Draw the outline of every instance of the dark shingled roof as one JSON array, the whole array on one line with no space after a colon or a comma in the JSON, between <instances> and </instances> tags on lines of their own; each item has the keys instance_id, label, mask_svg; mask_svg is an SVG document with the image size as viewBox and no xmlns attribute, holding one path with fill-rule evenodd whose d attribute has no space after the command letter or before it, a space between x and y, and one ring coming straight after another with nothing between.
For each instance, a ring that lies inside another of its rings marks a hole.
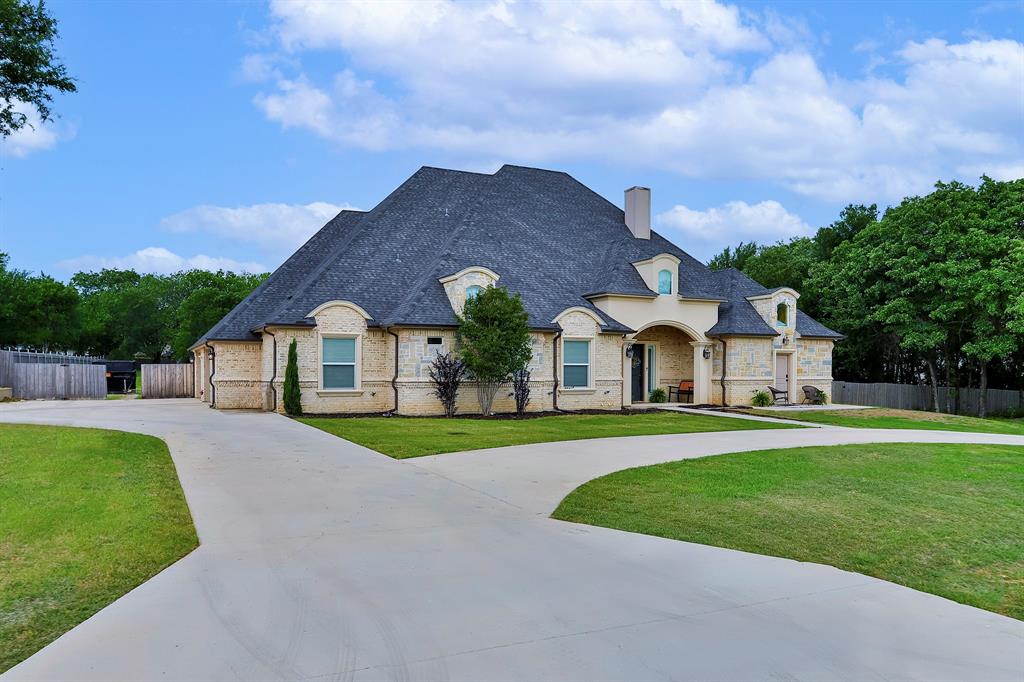
<instances>
[{"instance_id":1,"label":"dark shingled roof","mask_svg":"<svg viewBox=\"0 0 1024 682\"><path fill-rule=\"evenodd\" d=\"M634 239L625 224L623 211L565 173L507 165L491 175L426 167L420 169L370 212L342 211L199 340L254 340L254 330L266 324L313 324L306 314L328 300L349 300L367 310L371 326L453 326L458 323L439 279L472 266L485 266L500 275L500 284L521 294L533 329L559 329L552 319L567 307L580 306L595 311L605 322L603 332L633 331L596 308L585 296L602 293L654 296L631 263L667 252L679 258L678 289L681 297L720 300L721 319L710 334L775 334L743 297L768 291L737 271L714 272L654 231L650 240ZM807 319L818 335L840 336L802 315L797 319Z\"/></svg>"}]
</instances>

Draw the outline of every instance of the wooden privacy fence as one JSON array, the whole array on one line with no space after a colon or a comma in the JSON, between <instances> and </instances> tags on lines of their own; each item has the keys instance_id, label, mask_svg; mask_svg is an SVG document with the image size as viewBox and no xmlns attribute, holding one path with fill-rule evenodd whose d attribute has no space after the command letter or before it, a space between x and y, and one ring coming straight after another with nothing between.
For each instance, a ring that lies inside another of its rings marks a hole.
<instances>
[{"instance_id":1,"label":"wooden privacy fence","mask_svg":"<svg viewBox=\"0 0 1024 682\"><path fill-rule=\"evenodd\" d=\"M156 398L181 398L194 396L194 373L192 364L142 364L142 378L141 394L143 399Z\"/></svg>"},{"instance_id":2,"label":"wooden privacy fence","mask_svg":"<svg viewBox=\"0 0 1024 682\"><path fill-rule=\"evenodd\" d=\"M106 395L106 380L104 365L68 364L12 363L11 384L14 397L24 399L104 399Z\"/></svg>"},{"instance_id":3,"label":"wooden privacy fence","mask_svg":"<svg viewBox=\"0 0 1024 682\"><path fill-rule=\"evenodd\" d=\"M835 403L916 410L930 410L934 408L933 388L928 385L914 385L883 383L861 383L833 381L831 401ZM980 410L981 390L976 388L954 388L939 386L939 405L941 411L952 414L978 415ZM1012 390L988 389L987 394L988 415L1024 408L1021 392Z\"/></svg>"}]
</instances>

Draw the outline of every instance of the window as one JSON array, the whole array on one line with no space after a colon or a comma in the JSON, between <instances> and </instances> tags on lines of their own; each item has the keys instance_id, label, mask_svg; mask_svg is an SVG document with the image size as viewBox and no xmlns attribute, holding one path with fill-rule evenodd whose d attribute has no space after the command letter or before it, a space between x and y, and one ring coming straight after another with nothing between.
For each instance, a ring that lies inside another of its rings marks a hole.
<instances>
[{"instance_id":1,"label":"window","mask_svg":"<svg viewBox=\"0 0 1024 682\"><path fill-rule=\"evenodd\" d=\"M322 384L324 389L356 389L356 338L344 338L324 337L322 341Z\"/></svg>"},{"instance_id":2,"label":"window","mask_svg":"<svg viewBox=\"0 0 1024 682\"><path fill-rule=\"evenodd\" d=\"M788 326L788 305L785 303L779 303L777 307L777 318L779 326Z\"/></svg>"},{"instance_id":3,"label":"window","mask_svg":"<svg viewBox=\"0 0 1024 682\"><path fill-rule=\"evenodd\" d=\"M479 285L472 285L466 288L466 299L468 300L476 297L482 292L483 288Z\"/></svg>"},{"instance_id":4,"label":"window","mask_svg":"<svg viewBox=\"0 0 1024 682\"><path fill-rule=\"evenodd\" d=\"M564 340L563 345L563 383L565 388L585 388L590 386L590 340Z\"/></svg>"},{"instance_id":5,"label":"window","mask_svg":"<svg viewBox=\"0 0 1024 682\"><path fill-rule=\"evenodd\" d=\"M443 341L442 337L427 337L427 345L442 345Z\"/></svg>"},{"instance_id":6,"label":"window","mask_svg":"<svg viewBox=\"0 0 1024 682\"><path fill-rule=\"evenodd\" d=\"M672 294L672 273L668 270L661 270L658 274L658 294Z\"/></svg>"}]
</instances>

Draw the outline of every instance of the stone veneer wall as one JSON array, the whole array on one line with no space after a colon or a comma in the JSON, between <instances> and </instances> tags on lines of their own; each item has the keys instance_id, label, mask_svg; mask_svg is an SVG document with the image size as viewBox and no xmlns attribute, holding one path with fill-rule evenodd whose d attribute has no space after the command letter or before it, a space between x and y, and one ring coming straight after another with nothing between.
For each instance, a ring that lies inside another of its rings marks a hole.
<instances>
[{"instance_id":1,"label":"stone veneer wall","mask_svg":"<svg viewBox=\"0 0 1024 682\"><path fill-rule=\"evenodd\" d=\"M592 389L559 389L558 408L567 410L603 409L622 409L622 370L623 336L619 334L601 334L599 325L590 315L580 312L571 312L559 318L559 324L563 327L563 337L590 338L592 345ZM562 362L561 351L558 363Z\"/></svg>"},{"instance_id":2,"label":"stone veneer wall","mask_svg":"<svg viewBox=\"0 0 1024 682\"><path fill-rule=\"evenodd\" d=\"M797 339L797 367L796 376L797 386L812 385L825 392L831 401L832 393L832 355L835 343L829 339ZM802 401L802 391L799 396Z\"/></svg>"}]
</instances>

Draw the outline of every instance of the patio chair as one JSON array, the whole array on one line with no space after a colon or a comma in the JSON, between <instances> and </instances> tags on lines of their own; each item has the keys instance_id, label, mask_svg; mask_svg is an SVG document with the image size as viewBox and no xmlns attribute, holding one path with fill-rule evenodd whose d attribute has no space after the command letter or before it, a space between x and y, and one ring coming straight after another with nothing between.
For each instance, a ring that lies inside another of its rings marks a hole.
<instances>
[{"instance_id":1,"label":"patio chair","mask_svg":"<svg viewBox=\"0 0 1024 682\"><path fill-rule=\"evenodd\" d=\"M668 398L668 402L693 402L693 395L694 385L693 381L688 381L684 380L679 382L678 386L669 386L667 390ZM684 397L688 399L683 400Z\"/></svg>"},{"instance_id":2,"label":"patio chair","mask_svg":"<svg viewBox=\"0 0 1024 682\"><path fill-rule=\"evenodd\" d=\"M772 395L774 404L789 405L788 390L778 389L770 385L767 388Z\"/></svg>"},{"instance_id":3,"label":"patio chair","mask_svg":"<svg viewBox=\"0 0 1024 682\"><path fill-rule=\"evenodd\" d=\"M809 402L813 404L819 404L821 401L821 396L824 394L817 387L809 385L804 385L802 389L804 396L802 403L806 403Z\"/></svg>"}]
</instances>

